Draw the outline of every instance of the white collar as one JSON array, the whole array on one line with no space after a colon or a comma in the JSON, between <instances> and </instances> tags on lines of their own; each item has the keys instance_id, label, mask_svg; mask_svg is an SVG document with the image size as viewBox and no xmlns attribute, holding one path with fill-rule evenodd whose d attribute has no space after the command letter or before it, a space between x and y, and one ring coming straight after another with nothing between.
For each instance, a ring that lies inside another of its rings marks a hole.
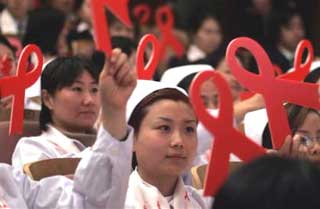
<instances>
[{"instance_id":1,"label":"white collar","mask_svg":"<svg viewBox=\"0 0 320 209\"><path fill-rule=\"evenodd\" d=\"M144 181L136 170L130 175L129 183L129 187L133 190L131 195L135 195L133 199L135 208L153 208L170 209L170 205L166 198L160 192L156 187ZM169 203L176 209L183 208L188 209L192 209L192 203L190 197L190 195L185 188L185 186L181 177L179 177L177 182L172 201Z\"/></svg>"},{"instance_id":2,"label":"white collar","mask_svg":"<svg viewBox=\"0 0 320 209\"><path fill-rule=\"evenodd\" d=\"M193 62L197 61L201 59L204 59L206 57L206 53L201 50L200 48L193 44L193 45L190 46L187 52L187 58L189 62Z\"/></svg>"},{"instance_id":3,"label":"white collar","mask_svg":"<svg viewBox=\"0 0 320 209\"><path fill-rule=\"evenodd\" d=\"M48 130L45 132L43 132L43 135L47 137L45 138L50 142L55 145L59 148L63 150L66 153L64 154L74 153L78 153L82 150L79 150L85 147L85 146L78 141L78 140L70 138L65 135L60 131L58 129L51 125L48 125Z\"/></svg>"},{"instance_id":4,"label":"white collar","mask_svg":"<svg viewBox=\"0 0 320 209\"><path fill-rule=\"evenodd\" d=\"M294 58L294 53L288 50L283 47L279 46L279 50L287 60L292 61Z\"/></svg>"}]
</instances>

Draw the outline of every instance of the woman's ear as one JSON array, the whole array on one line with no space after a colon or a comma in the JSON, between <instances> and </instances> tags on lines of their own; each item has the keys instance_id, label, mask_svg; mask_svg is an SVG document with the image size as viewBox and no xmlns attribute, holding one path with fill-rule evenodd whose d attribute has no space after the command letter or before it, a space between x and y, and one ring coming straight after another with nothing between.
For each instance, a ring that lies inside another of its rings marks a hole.
<instances>
[{"instance_id":1,"label":"woman's ear","mask_svg":"<svg viewBox=\"0 0 320 209\"><path fill-rule=\"evenodd\" d=\"M44 89L45 90L41 90L41 94L42 100L45 106L50 110L54 109L53 108L53 100L52 96L48 93L48 91Z\"/></svg>"}]
</instances>

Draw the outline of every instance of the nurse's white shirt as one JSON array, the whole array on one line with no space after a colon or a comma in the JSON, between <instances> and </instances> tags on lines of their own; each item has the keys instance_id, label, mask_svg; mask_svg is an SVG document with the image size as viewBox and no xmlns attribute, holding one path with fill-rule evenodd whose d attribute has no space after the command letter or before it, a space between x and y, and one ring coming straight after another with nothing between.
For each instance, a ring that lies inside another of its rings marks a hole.
<instances>
[{"instance_id":1,"label":"nurse's white shirt","mask_svg":"<svg viewBox=\"0 0 320 209\"><path fill-rule=\"evenodd\" d=\"M130 133L126 141L121 142L113 137L106 131L102 127L99 131L97 140L94 145L89 151L85 153L79 164L74 177L74 181L62 176L49 177L37 182L33 181L23 174L20 170L5 164L0 164L0 204L3 208L18 209L41 209L52 209L56 208L63 209L87 209L104 208L113 209L123 208L128 184L128 180L131 170L132 147L133 141L133 132L130 128Z\"/></svg>"},{"instance_id":2,"label":"nurse's white shirt","mask_svg":"<svg viewBox=\"0 0 320 209\"><path fill-rule=\"evenodd\" d=\"M37 161L42 160L53 158L74 157L82 157L83 153L87 152L86 147L82 144L78 140L70 138L66 136L57 129L50 125L49 124L48 130L43 132L40 136L28 137L22 137L17 144L15 148L14 152L12 156L12 165L18 168L22 168L25 164ZM82 152L80 151L85 150Z\"/></svg>"},{"instance_id":3,"label":"nurse's white shirt","mask_svg":"<svg viewBox=\"0 0 320 209\"><path fill-rule=\"evenodd\" d=\"M202 209L209 208L210 203L211 205L210 199L205 199L200 192L192 187L184 185L182 178L179 178L176 188L172 197L168 198L163 196L157 188L144 181L140 176L136 170L130 175L129 184L125 205L125 209L188 209Z\"/></svg>"}]
</instances>

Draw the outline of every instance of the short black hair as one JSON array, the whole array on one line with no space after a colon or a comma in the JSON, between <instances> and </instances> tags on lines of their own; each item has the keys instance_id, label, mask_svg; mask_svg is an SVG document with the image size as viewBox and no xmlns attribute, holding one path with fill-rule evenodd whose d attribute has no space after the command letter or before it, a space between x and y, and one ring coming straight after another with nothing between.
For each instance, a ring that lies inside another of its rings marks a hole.
<instances>
[{"instance_id":1,"label":"short black hair","mask_svg":"<svg viewBox=\"0 0 320 209\"><path fill-rule=\"evenodd\" d=\"M296 159L281 158L280 156L266 155L240 168L231 174L215 196L215 200L212 208L215 209L296 209L306 208L311 209L319 208L320 202L318 195L320 192L320 170L318 166L310 162Z\"/></svg>"},{"instance_id":2,"label":"short black hair","mask_svg":"<svg viewBox=\"0 0 320 209\"><path fill-rule=\"evenodd\" d=\"M54 60L48 64L43 71L41 75L41 90L47 90L48 94L53 95L59 90L67 86L71 86L74 82L83 72L87 71L91 75L94 80L98 82L99 77L99 73L90 61L76 56L70 57L59 57ZM52 122L51 114L50 111L44 103L42 98L42 104L40 114L40 129L46 131L47 129L47 124Z\"/></svg>"},{"instance_id":3,"label":"short black hair","mask_svg":"<svg viewBox=\"0 0 320 209\"><path fill-rule=\"evenodd\" d=\"M26 45L30 43L33 43L39 46L43 53L53 55L57 54L57 43L59 35L62 31L65 24L66 18L63 12L56 9L48 8L41 8L31 12L28 18L28 22L25 35L23 39L23 45Z\"/></svg>"}]
</instances>

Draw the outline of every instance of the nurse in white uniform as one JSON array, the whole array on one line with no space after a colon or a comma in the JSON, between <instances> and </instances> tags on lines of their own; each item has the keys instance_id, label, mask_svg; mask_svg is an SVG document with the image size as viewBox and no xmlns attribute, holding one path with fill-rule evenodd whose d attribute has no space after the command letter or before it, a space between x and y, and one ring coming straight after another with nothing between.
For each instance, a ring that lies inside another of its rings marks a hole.
<instances>
[{"instance_id":1,"label":"nurse in white uniform","mask_svg":"<svg viewBox=\"0 0 320 209\"><path fill-rule=\"evenodd\" d=\"M126 61L126 57L117 49L113 51L110 67L106 67L100 76L100 82L99 86L102 106L102 111L101 126L99 130L97 139L91 150L86 153L80 163L77 169L74 177L74 181L62 176L58 176L46 178L38 182L36 182L27 177L19 170L15 169L8 165L4 164L0 164L0 208L20 209L24 208L35 209L59 208L68 209L74 208L81 209L85 208L90 209L99 208L123 208L125 200L128 180L131 170L132 145L133 133L132 128L128 127L126 123L126 103L136 84L136 76L135 72L131 71Z\"/></svg>"}]
</instances>

